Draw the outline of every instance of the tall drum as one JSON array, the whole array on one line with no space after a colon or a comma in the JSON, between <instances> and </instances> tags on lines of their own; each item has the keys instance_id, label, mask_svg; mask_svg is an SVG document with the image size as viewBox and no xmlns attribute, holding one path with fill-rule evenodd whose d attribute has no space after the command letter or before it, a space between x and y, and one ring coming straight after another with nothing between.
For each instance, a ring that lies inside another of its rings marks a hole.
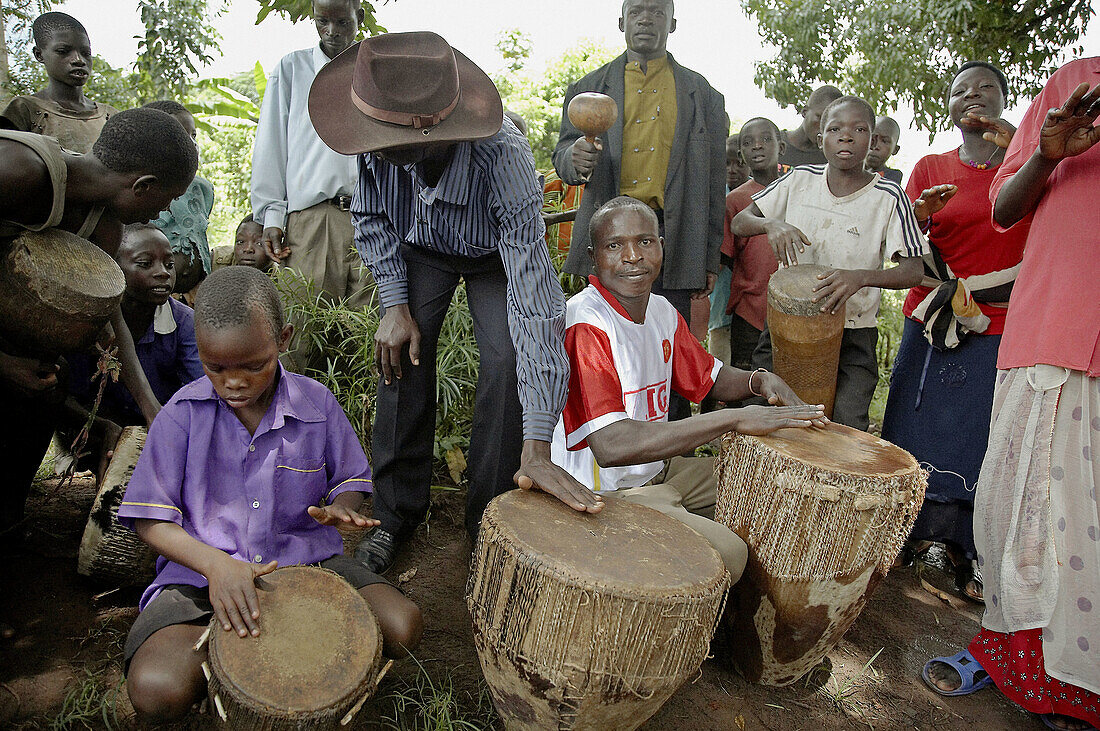
<instances>
[{"instance_id":1,"label":"tall drum","mask_svg":"<svg viewBox=\"0 0 1100 731\"><path fill-rule=\"evenodd\" d=\"M824 405L826 415L832 417L844 320L844 309L834 314L820 312L820 303L813 302L814 289L820 282L818 275L831 269L819 265L803 264L778 269L769 280L767 299L767 323L771 336L773 356L773 370L807 403Z\"/></svg>"},{"instance_id":2,"label":"tall drum","mask_svg":"<svg viewBox=\"0 0 1100 731\"><path fill-rule=\"evenodd\" d=\"M727 433L716 466L718 489L715 520L733 529L749 546L747 570L731 594L731 617L720 630L727 634L733 663L747 679L770 685L789 685L821 662L855 620L880 580L885 577L916 519L927 487L927 476L910 454L884 440L833 422L824 428L783 429L763 438Z\"/></svg>"},{"instance_id":3,"label":"tall drum","mask_svg":"<svg viewBox=\"0 0 1100 731\"><path fill-rule=\"evenodd\" d=\"M473 559L467 594L479 659L496 708L509 731L520 729L634 729L646 721L704 662L730 579L717 552L698 534L672 518L645 507L610 498L597 515L580 514L544 493L514 490L495 498L485 510Z\"/></svg>"},{"instance_id":4,"label":"tall drum","mask_svg":"<svg viewBox=\"0 0 1100 731\"><path fill-rule=\"evenodd\" d=\"M90 242L69 232L58 229L49 229L39 232L26 232L11 240L0 243L0 322L4 328L0 334L10 343L29 353L56 354L80 350L91 346L121 299L125 285L124 276L115 261L106 253Z\"/></svg>"},{"instance_id":5,"label":"tall drum","mask_svg":"<svg viewBox=\"0 0 1100 731\"><path fill-rule=\"evenodd\" d=\"M382 639L378 623L365 599L340 576L324 569L291 565L257 579L260 636L242 638L223 629L215 618L209 629L208 662L204 664L212 710L234 731L264 731L298 729L335 729L346 724L376 689L380 674Z\"/></svg>"},{"instance_id":6,"label":"tall drum","mask_svg":"<svg viewBox=\"0 0 1100 731\"><path fill-rule=\"evenodd\" d=\"M118 521L117 514L127 487L145 442L147 431L144 427L125 427L113 450L114 454L107 468L94 501L83 535L78 554L78 573L96 580L120 586L149 582L155 574L156 553L132 531L122 527Z\"/></svg>"}]
</instances>

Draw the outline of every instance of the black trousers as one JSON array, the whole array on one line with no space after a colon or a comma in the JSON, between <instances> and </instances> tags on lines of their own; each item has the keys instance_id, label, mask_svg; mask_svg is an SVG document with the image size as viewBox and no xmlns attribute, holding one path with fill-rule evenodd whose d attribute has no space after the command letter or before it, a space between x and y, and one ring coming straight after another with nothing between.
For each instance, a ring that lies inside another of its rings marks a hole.
<instances>
[{"instance_id":1,"label":"black trousers","mask_svg":"<svg viewBox=\"0 0 1100 731\"><path fill-rule=\"evenodd\" d=\"M878 368L876 351L878 332L876 327L844 328L841 345L832 421L865 431L869 428L869 409L878 381ZM772 344L769 330L766 324L752 358L752 367L772 370ZM752 399L751 403L766 403L761 399Z\"/></svg>"},{"instance_id":2,"label":"black trousers","mask_svg":"<svg viewBox=\"0 0 1100 731\"><path fill-rule=\"evenodd\" d=\"M0 383L0 452L5 458L5 484L0 489L0 544L15 540L15 535L7 535L24 517L26 500L36 472L47 452L53 432L59 420L59 401L64 398L63 384L46 394L30 395L20 393L8 385Z\"/></svg>"},{"instance_id":3,"label":"black trousers","mask_svg":"<svg viewBox=\"0 0 1100 731\"><path fill-rule=\"evenodd\" d=\"M424 520L430 501L430 485L437 406L436 364L438 336L460 277L465 283L480 360L468 459L466 525L469 535L475 536L485 507L492 498L514 487L513 476L519 467L523 438L515 352L507 318L507 280L499 254L474 259L437 253L402 245L408 280L408 307L421 332L420 366L411 366L407 351L402 355L402 378L387 384L379 380L372 440L372 456L374 475L374 517L381 522L381 528L404 539Z\"/></svg>"}]
</instances>

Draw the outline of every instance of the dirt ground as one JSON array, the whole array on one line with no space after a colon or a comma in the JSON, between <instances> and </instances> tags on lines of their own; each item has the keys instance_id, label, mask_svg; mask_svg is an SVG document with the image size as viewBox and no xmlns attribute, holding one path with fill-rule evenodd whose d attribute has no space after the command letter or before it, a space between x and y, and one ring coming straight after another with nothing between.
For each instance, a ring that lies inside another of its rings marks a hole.
<instances>
[{"instance_id":1,"label":"dirt ground","mask_svg":"<svg viewBox=\"0 0 1100 731\"><path fill-rule=\"evenodd\" d=\"M949 604L925 590L915 569L898 569L884 581L842 643L829 656L833 671L819 673L816 685L802 682L780 689L751 685L713 660L707 661L696 679L684 685L643 728L651 731L680 730L688 727L726 729L959 729L988 730L1042 728L1041 724L990 688L967 698L944 699L927 690L918 677L927 658L956 652L977 631L980 607L955 599ZM60 490L51 481L36 486L28 507L24 548L0 560L0 622L13 626L15 635L0 641L0 728L132 728L132 712L123 689L119 661L122 641L135 615L139 590L129 588L99 596L107 588L92 585L76 573L77 546L95 491L89 479ZM401 556L392 576L408 579L401 585L425 612L427 631L414 661L396 663L374 699L360 713L352 727L412 727L404 700L418 679L452 691L466 719L481 727L499 727L483 704L485 696L464 595L470 549L461 526L462 494L441 492L434 496L430 519ZM951 579L934 568L925 568L923 579L946 589ZM212 716L195 713L181 728L203 728L212 725Z\"/></svg>"}]
</instances>

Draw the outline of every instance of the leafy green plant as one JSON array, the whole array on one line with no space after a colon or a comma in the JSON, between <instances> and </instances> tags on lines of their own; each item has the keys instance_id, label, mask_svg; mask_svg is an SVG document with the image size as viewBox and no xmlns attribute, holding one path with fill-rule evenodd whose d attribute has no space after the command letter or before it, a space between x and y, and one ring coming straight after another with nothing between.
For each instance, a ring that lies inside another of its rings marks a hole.
<instances>
[{"instance_id":1,"label":"leafy green plant","mask_svg":"<svg viewBox=\"0 0 1100 731\"><path fill-rule=\"evenodd\" d=\"M880 431L888 395L893 364L899 348L905 319L901 309L908 290L883 290L877 320L877 325L879 336L876 348L876 355L879 371L878 382L869 411L873 431Z\"/></svg>"},{"instance_id":2,"label":"leafy green plant","mask_svg":"<svg viewBox=\"0 0 1100 731\"><path fill-rule=\"evenodd\" d=\"M49 719L47 727L53 731L67 731L71 729L95 729L102 728L111 731L122 727L116 711L116 703L124 683L121 679L114 686L109 686L104 682L103 674L94 672L90 668L85 668L83 678L69 690L63 701L61 710L53 717Z\"/></svg>"}]
</instances>

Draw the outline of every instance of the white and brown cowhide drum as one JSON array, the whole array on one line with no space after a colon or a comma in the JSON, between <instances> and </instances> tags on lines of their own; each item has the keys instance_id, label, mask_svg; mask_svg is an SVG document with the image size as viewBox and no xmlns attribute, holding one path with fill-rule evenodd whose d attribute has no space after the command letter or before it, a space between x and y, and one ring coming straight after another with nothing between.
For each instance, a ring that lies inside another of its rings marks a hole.
<instances>
[{"instance_id":1,"label":"white and brown cowhide drum","mask_svg":"<svg viewBox=\"0 0 1100 731\"><path fill-rule=\"evenodd\" d=\"M515 489L492 500L483 516L467 591L477 651L496 708L508 731L546 729L634 730L656 712L678 687L697 672L706 655L730 580L718 553L702 537L675 519L648 508L611 498L597 515L578 513L546 493Z\"/></svg>"},{"instance_id":2,"label":"white and brown cowhide drum","mask_svg":"<svg viewBox=\"0 0 1100 731\"><path fill-rule=\"evenodd\" d=\"M776 686L791 684L821 662L855 620L878 583L886 575L916 519L927 487L927 476L908 452L867 433L833 423L824 428L787 428L761 438L731 433L724 436L716 467L718 490L715 519L733 529L749 546L747 570L730 594L730 606L722 628L733 664L748 680Z\"/></svg>"}]
</instances>

